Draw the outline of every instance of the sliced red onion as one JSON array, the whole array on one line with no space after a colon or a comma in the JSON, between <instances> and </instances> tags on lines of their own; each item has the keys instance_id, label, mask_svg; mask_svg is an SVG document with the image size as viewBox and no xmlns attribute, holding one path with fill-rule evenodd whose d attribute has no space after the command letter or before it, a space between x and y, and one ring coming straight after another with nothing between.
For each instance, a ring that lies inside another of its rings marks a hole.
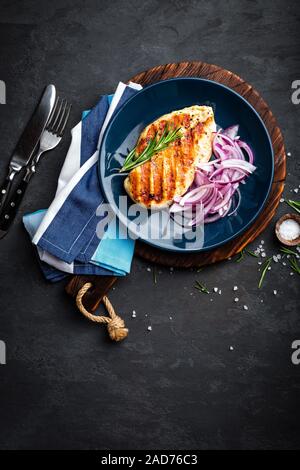
<instances>
[{"instance_id":1,"label":"sliced red onion","mask_svg":"<svg viewBox=\"0 0 300 470\"><path fill-rule=\"evenodd\" d=\"M245 150L249 158L249 161L252 165L254 161L254 156L252 150L247 143L244 142L240 140L236 142L237 143L239 147Z\"/></svg>"},{"instance_id":2,"label":"sliced red onion","mask_svg":"<svg viewBox=\"0 0 300 470\"><path fill-rule=\"evenodd\" d=\"M210 223L226 216L232 215L236 213L241 203L241 195L239 189L239 183L245 184L245 178L255 171L253 152L247 143L239 139L238 134L239 125L233 125L223 131L218 131L215 135L213 141L213 153L216 158L208 162L197 164L194 181L189 190L181 197L174 197L174 202L170 208L171 215L181 215L189 220L188 226L194 226L203 223ZM239 198L232 211L232 208L235 195Z\"/></svg>"},{"instance_id":3,"label":"sliced red onion","mask_svg":"<svg viewBox=\"0 0 300 470\"><path fill-rule=\"evenodd\" d=\"M237 137L239 129L239 125L237 124L229 127L222 131L222 135L225 135L229 137L234 140Z\"/></svg>"}]
</instances>

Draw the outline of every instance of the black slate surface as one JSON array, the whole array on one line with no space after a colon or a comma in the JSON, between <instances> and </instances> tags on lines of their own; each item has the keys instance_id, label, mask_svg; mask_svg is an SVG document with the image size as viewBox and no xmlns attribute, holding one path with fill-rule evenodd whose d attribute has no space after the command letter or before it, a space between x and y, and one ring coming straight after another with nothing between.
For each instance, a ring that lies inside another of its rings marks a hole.
<instances>
[{"instance_id":1,"label":"black slate surface","mask_svg":"<svg viewBox=\"0 0 300 470\"><path fill-rule=\"evenodd\" d=\"M24 231L20 213L12 231L0 244L0 337L7 345L7 365L0 365L0 448L164 449L299 448L300 415L299 411L300 367L291 363L291 342L300 338L299 278L282 265L274 265L268 274L262 290L257 289L259 273L256 259L248 257L239 264L228 261L199 272L157 268L157 285L153 281L153 267L139 259L134 260L131 275L117 283L110 296L117 309L124 317L130 330L130 337L120 345L108 341L105 329L91 324L77 312L73 302L64 292L64 282L50 286L42 277L31 245ZM100 94L111 92L119 80L125 81L138 72L159 64L184 60L200 60L220 65L237 73L259 90L277 117L289 152L286 196L299 197L291 191L299 185L299 106L291 102L291 82L300 78L299 55L299 2L288 0L219 1L175 0L124 1L118 0L22 1L0 0L0 78L7 84L7 105L0 105L0 173L3 177L9 157L24 125L44 85L54 81L61 94L73 102L72 126L79 120L81 111L92 106ZM45 157L22 206L22 213L46 207L52 198L70 137L56 151ZM268 254L278 253L273 222L262 236ZM196 278L212 289L215 285L222 290L222 294L203 295L192 288ZM277 216L288 210L287 205L281 204ZM237 294L231 290L235 284L240 288ZM241 299L237 304L233 300L236 295Z\"/></svg>"}]
</instances>

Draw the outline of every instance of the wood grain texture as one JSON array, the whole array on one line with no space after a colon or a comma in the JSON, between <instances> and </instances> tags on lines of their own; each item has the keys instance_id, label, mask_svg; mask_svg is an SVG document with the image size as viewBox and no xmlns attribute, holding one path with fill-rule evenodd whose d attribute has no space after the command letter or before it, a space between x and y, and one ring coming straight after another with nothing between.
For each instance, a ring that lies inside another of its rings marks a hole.
<instances>
[{"instance_id":1,"label":"wood grain texture","mask_svg":"<svg viewBox=\"0 0 300 470\"><path fill-rule=\"evenodd\" d=\"M181 62L158 66L134 76L129 80L145 86L163 80L176 77L200 77L221 83L231 88L245 98L256 110L264 121L270 135L274 151L274 178L269 197L259 217L250 228L237 238L215 250L199 253L174 253L160 250L140 241L136 243L135 254L151 262L163 265L183 268L198 267L224 260L239 252L248 244L258 237L271 221L274 215L284 188L284 183L286 176L286 158L283 137L275 118L267 104L253 87L237 75L231 72L214 65L201 62ZM86 307L93 311L97 308L102 298L106 294L117 278L113 277L79 276L74 276L66 288L67 292L74 297L82 285L89 280L94 284L94 289L86 294L85 303Z\"/></svg>"},{"instance_id":2,"label":"wood grain texture","mask_svg":"<svg viewBox=\"0 0 300 470\"><path fill-rule=\"evenodd\" d=\"M102 276L88 275L86 276L73 276L71 280L67 285L65 289L67 293L71 296L75 298L77 296L78 292L85 283L90 282L93 284L93 288L90 289L84 296L84 304L87 310L94 312L97 308L102 300L103 296L107 295L110 289L117 280L117 276Z\"/></svg>"}]
</instances>

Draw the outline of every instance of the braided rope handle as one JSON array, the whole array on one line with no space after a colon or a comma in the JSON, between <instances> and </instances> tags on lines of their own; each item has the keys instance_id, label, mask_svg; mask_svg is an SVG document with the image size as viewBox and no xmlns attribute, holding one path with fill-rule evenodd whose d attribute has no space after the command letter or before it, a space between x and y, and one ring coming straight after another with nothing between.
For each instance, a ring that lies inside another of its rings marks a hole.
<instances>
[{"instance_id":1,"label":"braided rope handle","mask_svg":"<svg viewBox=\"0 0 300 470\"><path fill-rule=\"evenodd\" d=\"M83 298L87 291L93 286L92 283L85 283L82 287L78 292L76 298L76 304L80 312L88 319L93 322L106 324L110 338L115 341L120 341L124 339L128 336L128 330L125 326L123 319L117 315L112 305L107 296L102 297L102 301L105 306L109 316L103 316L95 315L91 313L84 307L83 302Z\"/></svg>"}]
</instances>

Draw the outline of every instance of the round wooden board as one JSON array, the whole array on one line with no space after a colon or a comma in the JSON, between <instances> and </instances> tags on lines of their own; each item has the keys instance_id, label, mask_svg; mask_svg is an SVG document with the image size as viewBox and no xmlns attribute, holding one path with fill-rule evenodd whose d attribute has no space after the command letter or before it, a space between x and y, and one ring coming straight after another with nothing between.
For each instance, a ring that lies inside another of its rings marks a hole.
<instances>
[{"instance_id":1,"label":"round wooden board","mask_svg":"<svg viewBox=\"0 0 300 470\"><path fill-rule=\"evenodd\" d=\"M274 178L269 197L261 214L249 229L240 236L215 250L204 252L183 254L160 250L140 241L136 243L135 254L149 261L162 265L186 268L202 266L227 259L240 251L257 237L267 227L274 215L284 188L284 183L286 175L286 158L283 137L274 116L266 103L254 88L238 76L231 72L214 65L201 62L183 62L167 64L155 67L132 77L130 81L139 83L143 86L174 77L198 77L212 80L223 84L233 89L247 100L261 116L270 134L274 151Z\"/></svg>"}]
</instances>

